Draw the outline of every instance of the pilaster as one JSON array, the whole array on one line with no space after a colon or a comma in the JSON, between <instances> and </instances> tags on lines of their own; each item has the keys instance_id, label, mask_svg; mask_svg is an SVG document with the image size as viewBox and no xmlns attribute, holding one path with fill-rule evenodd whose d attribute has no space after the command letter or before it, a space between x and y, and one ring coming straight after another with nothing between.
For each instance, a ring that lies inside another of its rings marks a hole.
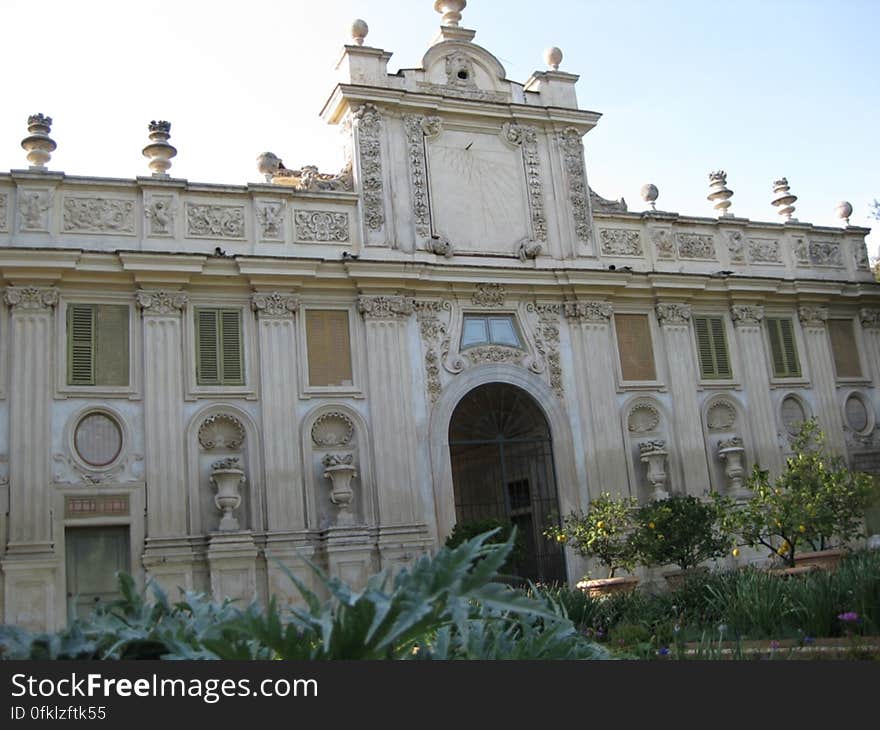
<instances>
[{"instance_id":1,"label":"pilaster","mask_svg":"<svg viewBox=\"0 0 880 730\"><path fill-rule=\"evenodd\" d=\"M880 309L868 308L861 308L860 313L860 319L863 332L866 351L866 358L869 365L869 375L875 387L880 387Z\"/></svg>"},{"instance_id":2,"label":"pilaster","mask_svg":"<svg viewBox=\"0 0 880 730\"><path fill-rule=\"evenodd\" d=\"M625 451L621 447L623 438L617 412L614 354L610 322L613 309L610 303L599 301L566 302L564 310L570 329L575 372L575 384L578 402L577 411L585 416L585 434L588 440L581 447L585 451L587 472L590 486L590 496L598 496L600 491L619 489L628 483Z\"/></svg>"},{"instance_id":3,"label":"pilaster","mask_svg":"<svg viewBox=\"0 0 880 730\"><path fill-rule=\"evenodd\" d=\"M763 330L764 307L760 305L732 305L731 310L743 371L742 379L748 400L747 415L754 452L753 460L774 475L781 473L783 463L778 443L777 422L770 395L770 379L765 350Z\"/></svg>"},{"instance_id":4,"label":"pilaster","mask_svg":"<svg viewBox=\"0 0 880 730\"><path fill-rule=\"evenodd\" d=\"M668 379L673 408L674 431L684 475L684 492L700 495L710 484L696 385L700 381L693 356L693 348L690 328L691 310L690 305L677 303L661 303L655 308L663 332L668 362Z\"/></svg>"},{"instance_id":5,"label":"pilaster","mask_svg":"<svg viewBox=\"0 0 880 730\"><path fill-rule=\"evenodd\" d=\"M828 308L823 306L806 305L799 307L798 312L803 331L810 370L810 375L817 406L817 417L820 428L825 432L827 446L836 453L846 454L844 439L843 424L840 406L838 402L833 359L827 328Z\"/></svg>"}]
</instances>

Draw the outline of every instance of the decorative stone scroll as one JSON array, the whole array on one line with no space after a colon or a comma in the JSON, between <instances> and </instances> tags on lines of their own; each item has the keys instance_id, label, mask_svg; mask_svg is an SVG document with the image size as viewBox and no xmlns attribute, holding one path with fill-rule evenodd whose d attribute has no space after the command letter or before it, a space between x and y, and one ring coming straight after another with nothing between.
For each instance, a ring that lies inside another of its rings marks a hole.
<instances>
[{"instance_id":1,"label":"decorative stone scroll","mask_svg":"<svg viewBox=\"0 0 880 730\"><path fill-rule=\"evenodd\" d=\"M245 239L245 221L244 206L234 205L214 205L187 203L186 208L187 237L221 239Z\"/></svg>"},{"instance_id":2,"label":"decorative stone scroll","mask_svg":"<svg viewBox=\"0 0 880 730\"><path fill-rule=\"evenodd\" d=\"M297 296L276 292L271 293L262 293L254 294L251 299L252 308L256 313L262 317L283 318L289 317L299 309L299 300Z\"/></svg>"},{"instance_id":3,"label":"decorative stone scroll","mask_svg":"<svg viewBox=\"0 0 880 730\"><path fill-rule=\"evenodd\" d=\"M733 305L731 308L731 316L735 326L758 326L764 318L764 307L761 305Z\"/></svg>"},{"instance_id":4,"label":"decorative stone scroll","mask_svg":"<svg viewBox=\"0 0 880 730\"><path fill-rule=\"evenodd\" d=\"M306 242L350 243L350 226L348 213L329 211L296 211L294 215L296 240Z\"/></svg>"},{"instance_id":5,"label":"decorative stone scroll","mask_svg":"<svg viewBox=\"0 0 880 730\"><path fill-rule=\"evenodd\" d=\"M363 104L354 113L354 117L357 121L361 175L361 190L367 227L372 231L382 231L385 222L384 207L384 189L382 169L381 141L382 119L378 110L373 104Z\"/></svg>"},{"instance_id":6,"label":"decorative stone scroll","mask_svg":"<svg viewBox=\"0 0 880 730\"><path fill-rule=\"evenodd\" d=\"M0 192L0 232L4 232L8 230L8 201L9 197L7 193Z\"/></svg>"},{"instance_id":7,"label":"decorative stone scroll","mask_svg":"<svg viewBox=\"0 0 880 730\"><path fill-rule=\"evenodd\" d=\"M547 226L544 201L543 185L537 139L537 130L533 127L522 126L506 122L502 127L502 138L512 145L521 146L525 169L532 229L532 240L539 242L547 242Z\"/></svg>"},{"instance_id":8,"label":"decorative stone scroll","mask_svg":"<svg viewBox=\"0 0 880 730\"><path fill-rule=\"evenodd\" d=\"M198 439L202 449L208 451L218 449L227 449L234 450L239 449L244 441L246 432L242 423L236 418L227 414L216 414L205 419L199 428Z\"/></svg>"},{"instance_id":9,"label":"decorative stone scroll","mask_svg":"<svg viewBox=\"0 0 880 730\"><path fill-rule=\"evenodd\" d=\"M311 429L311 437L313 444L322 448L346 446L351 443L354 433L354 422L345 414L338 411L330 411L320 415L315 421Z\"/></svg>"},{"instance_id":10,"label":"decorative stone scroll","mask_svg":"<svg viewBox=\"0 0 880 730\"><path fill-rule=\"evenodd\" d=\"M473 365L483 364L520 363L524 358L526 353L522 350L517 348L495 345L469 347L461 354Z\"/></svg>"},{"instance_id":11,"label":"decorative stone scroll","mask_svg":"<svg viewBox=\"0 0 880 730\"><path fill-rule=\"evenodd\" d=\"M798 309L798 315L801 322L804 326L813 327L824 327L828 318L828 308L823 306L800 306Z\"/></svg>"},{"instance_id":12,"label":"decorative stone scroll","mask_svg":"<svg viewBox=\"0 0 880 730\"><path fill-rule=\"evenodd\" d=\"M583 145L580 132L572 127L558 133L557 140L562 154L564 167L569 191L569 198L576 239L581 243L585 245L589 244L592 237L588 201L589 192L585 177L585 167Z\"/></svg>"},{"instance_id":13,"label":"decorative stone scroll","mask_svg":"<svg viewBox=\"0 0 880 730\"><path fill-rule=\"evenodd\" d=\"M432 404L438 400L442 389L442 382L440 378L440 363L444 353L448 353L450 343L446 325L437 317L441 312L451 310L451 303L447 301L432 301L416 300L414 304L420 333L425 350L424 359L427 391Z\"/></svg>"},{"instance_id":14,"label":"decorative stone scroll","mask_svg":"<svg viewBox=\"0 0 880 730\"><path fill-rule=\"evenodd\" d=\"M528 303L527 311L536 313L538 317L538 322L535 332L535 345L536 349L546 363L550 386L559 398L564 398L564 392L560 354L559 350L560 342L560 329L559 318L562 307L558 303L544 304Z\"/></svg>"},{"instance_id":15,"label":"decorative stone scroll","mask_svg":"<svg viewBox=\"0 0 880 730\"><path fill-rule=\"evenodd\" d=\"M119 233L134 234L134 201L128 200L91 197L64 197L63 205L62 228L64 232L110 234Z\"/></svg>"},{"instance_id":16,"label":"decorative stone scroll","mask_svg":"<svg viewBox=\"0 0 880 730\"><path fill-rule=\"evenodd\" d=\"M578 301L564 303L564 312L566 317L571 320L587 323L608 324L613 313L613 307L610 303L601 301Z\"/></svg>"},{"instance_id":17,"label":"decorative stone scroll","mask_svg":"<svg viewBox=\"0 0 880 730\"><path fill-rule=\"evenodd\" d=\"M419 115L404 115L403 119L407 140L412 198L413 212L416 234L423 238L428 238L431 233L430 211L428 193L426 160L424 142L425 137L434 137L440 133L441 121L439 117L426 117Z\"/></svg>"},{"instance_id":18,"label":"decorative stone scroll","mask_svg":"<svg viewBox=\"0 0 880 730\"><path fill-rule=\"evenodd\" d=\"M363 295L358 298L358 310L365 319L403 320L414 312L413 299L398 295L389 296L383 295Z\"/></svg>"},{"instance_id":19,"label":"decorative stone scroll","mask_svg":"<svg viewBox=\"0 0 880 730\"><path fill-rule=\"evenodd\" d=\"M503 285L495 283L482 283L477 285L472 295L471 300L472 304L477 306L492 307L500 307L504 306L506 297L506 292Z\"/></svg>"},{"instance_id":20,"label":"decorative stone scroll","mask_svg":"<svg viewBox=\"0 0 880 730\"><path fill-rule=\"evenodd\" d=\"M636 230L624 229L600 229L601 252L605 255L635 257L641 257L643 254L640 232Z\"/></svg>"},{"instance_id":21,"label":"decorative stone scroll","mask_svg":"<svg viewBox=\"0 0 880 730\"><path fill-rule=\"evenodd\" d=\"M59 294L58 289L54 288L32 287L6 287L4 294L5 303L14 310L23 310L47 312L52 310L57 305Z\"/></svg>"},{"instance_id":22,"label":"decorative stone scroll","mask_svg":"<svg viewBox=\"0 0 880 730\"><path fill-rule=\"evenodd\" d=\"M688 259L717 260L713 236L709 234L684 233L675 233L675 240L679 258Z\"/></svg>"},{"instance_id":23,"label":"decorative stone scroll","mask_svg":"<svg viewBox=\"0 0 880 730\"><path fill-rule=\"evenodd\" d=\"M680 326L687 325L691 318L691 305L675 303L661 303L656 306L656 311L658 319L661 325L674 326Z\"/></svg>"},{"instance_id":24,"label":"decorative stone scroll","mask_svg":"<svg viewBox=\"0 0 880 730\"><path fill-rule=\"evenodd\" d=\"M177 315L185 306L188 300L187 294L175 291L167 292L163 290L154 291L138 290L136 294L136 302L142 310L144 315L154 315L158 316Z\"/></svg>"}]
</instances>

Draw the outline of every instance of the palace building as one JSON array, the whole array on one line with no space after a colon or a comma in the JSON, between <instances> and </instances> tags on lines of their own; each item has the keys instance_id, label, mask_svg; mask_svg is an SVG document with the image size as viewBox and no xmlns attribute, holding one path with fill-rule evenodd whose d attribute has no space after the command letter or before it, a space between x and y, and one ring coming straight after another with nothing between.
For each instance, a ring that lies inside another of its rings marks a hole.
<instances>
[{"instance_id":1,"label":"palace building","mask_svg":"<svg viewBox=\"0 0 880 730\"><path fill-rule=\"evenodd\" d=\"M548 68L518 83L460 22L465 0L437 0L443 26L417 68L388 73L389 52L366 45L367 25L357 20L337 66L338 82L321 113L346 139L347 163L339 175L289 167L268 151L257 158L266 182L238 186L174 178L169 123L150 122L146 175L130 179L69 176L51 169L51 118L33 115L23 144L30 167L0 174L0 622L54 629L114 594L117 569L163 585L242 599L299 599L278 561L312 584L312 574L299 554L356 586L379 569L395 570L442 544L456 523L492 518L512 520L527 537L519 574L544 581L581 579L587 566L542 534L552 516L585 509L601 491L629 493L644 501L678 491L699 495L709 488L739 496L753 463L779 472L799 422L815 415L833 447L857 469L880 473L880 438L875 427L880 397L880 290L869 267L864 228L815 226L793 218L795 197L784 178L774 184L775 223L733 216L725 174L712 173L707 193L717 215L704 217L655 210L656 187L643 187L644 212L596 195L589 186L582 141L601 116L578 106L575 75L560 69L561 51L547 51Z\"/></svg>"}]
</instances>

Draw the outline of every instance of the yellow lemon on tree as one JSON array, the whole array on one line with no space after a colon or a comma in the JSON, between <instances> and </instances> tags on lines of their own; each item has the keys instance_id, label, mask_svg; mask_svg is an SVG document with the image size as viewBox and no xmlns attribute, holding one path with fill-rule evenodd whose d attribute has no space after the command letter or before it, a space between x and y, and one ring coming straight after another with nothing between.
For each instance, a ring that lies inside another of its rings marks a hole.
<instances>
[{"instance_id":1,"label":"yellow lemon on tree","mask_svg":"<svg viewBox=\"0 0 880 730\"><path fill-rule=\"evenodd\" d=\"M732 554L734 557L738 557L740 553L740 551L737 547L732 550Z\"/></svg>"},{"instance_id":2,"label":"yellow lemon on tree","mask_svg":"<svg viewBox=\"0 0 880 730\"><path fill-rule=\"evenodd\" d=\"M601 520L597 522L597 528L599 529L603 529L604 527L604 521L601 521Z\"/></svg>"}]
</instances>

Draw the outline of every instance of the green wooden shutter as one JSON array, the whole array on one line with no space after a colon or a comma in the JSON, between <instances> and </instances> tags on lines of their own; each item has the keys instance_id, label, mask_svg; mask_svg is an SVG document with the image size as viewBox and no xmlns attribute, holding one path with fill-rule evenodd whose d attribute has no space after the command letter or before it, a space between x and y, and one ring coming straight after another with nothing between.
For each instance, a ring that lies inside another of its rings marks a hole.
<instances>
[{"instance_id":1,"label":"green wooden shutter","mask_svg":"<svg viewBox=\"0 0 880 730\"><path fill-rule=\"evenodd\" d=\"M731 370L724 326L723 319L719 317L693 317L701 374L704 379L731 378Z\"/></svg>"},{"instance_id":2,"label":"green wooden shutter","mask_svg":"<svg viewBox=\"0 0 880 730\"><path fill-rule=\"evenodd\" d=\"M220 339L221 382L225 385L244 385L243 370L241 324L241 310L220 310Z\"/></svg>"},{"instance_id":3,"label":"green wooden shutter","mask_svg":"<svg viewBox=\"0 0 880 730\"><path fill-rule=\"evenodd\" d=\"M726 339L726 335L723 318L719 317L714 317L709 320L711 330L717 376L720 378L730 378L732 373Z\"/></svg>"},{"instance_id":4,"label":"green wooden shutter","mask_svg":"<svg viewBox=\"0 0 880 730\"><path fill-rule=\"evenodd\" d=\"M68 385L95 385L95 325L96 313L94 305L82 304L70 304L67 309L67 319Z\"/></svg>"},{"instance_id":5,"label":"green wooden shutter","mask_svg":"<svg viewBox=\"0 0 880 730\"><path fill-rule=\"evenodd\" d=\"M220 385L220 370L218 340L219 329L218 324L218 309L197 309L195 317L196 323L196 357L197 379L198 385Z\"/></svg>"},{"instance_id":6,"label":"green wooden shutter","mask_svg":"<svg viewBox=\"0 0 880 730\"><path fill-rule=\"evenodd\" d=\"M129 386L129 317L130 313L128 305L98 305L96 311L95 384L103 386Z\"/></svg>"},{"instance_id":7,"label":"green wooden shutter","mask_svg":"<svg viewBox=\"0 0 880 730\"><path fill-rule=\"evenodd\" d=\"M766 323L770 344L774 375L776 377L800 377L800 368L797 353L792 320L788 318L767 318Z\"/></svg>"},{"instance_id":8,"label":"green wooden shutter","mask_svg":"<svg viewBox=\"0 0 880 730\"><path fill-rule=\"evenodd\" d=\"M701 374L703 378L711 378L716 376L715 366L708 318L704 317L694 317L693 322L697 343L698 355L700 364Z\"/></svg>"}]
</instances>

